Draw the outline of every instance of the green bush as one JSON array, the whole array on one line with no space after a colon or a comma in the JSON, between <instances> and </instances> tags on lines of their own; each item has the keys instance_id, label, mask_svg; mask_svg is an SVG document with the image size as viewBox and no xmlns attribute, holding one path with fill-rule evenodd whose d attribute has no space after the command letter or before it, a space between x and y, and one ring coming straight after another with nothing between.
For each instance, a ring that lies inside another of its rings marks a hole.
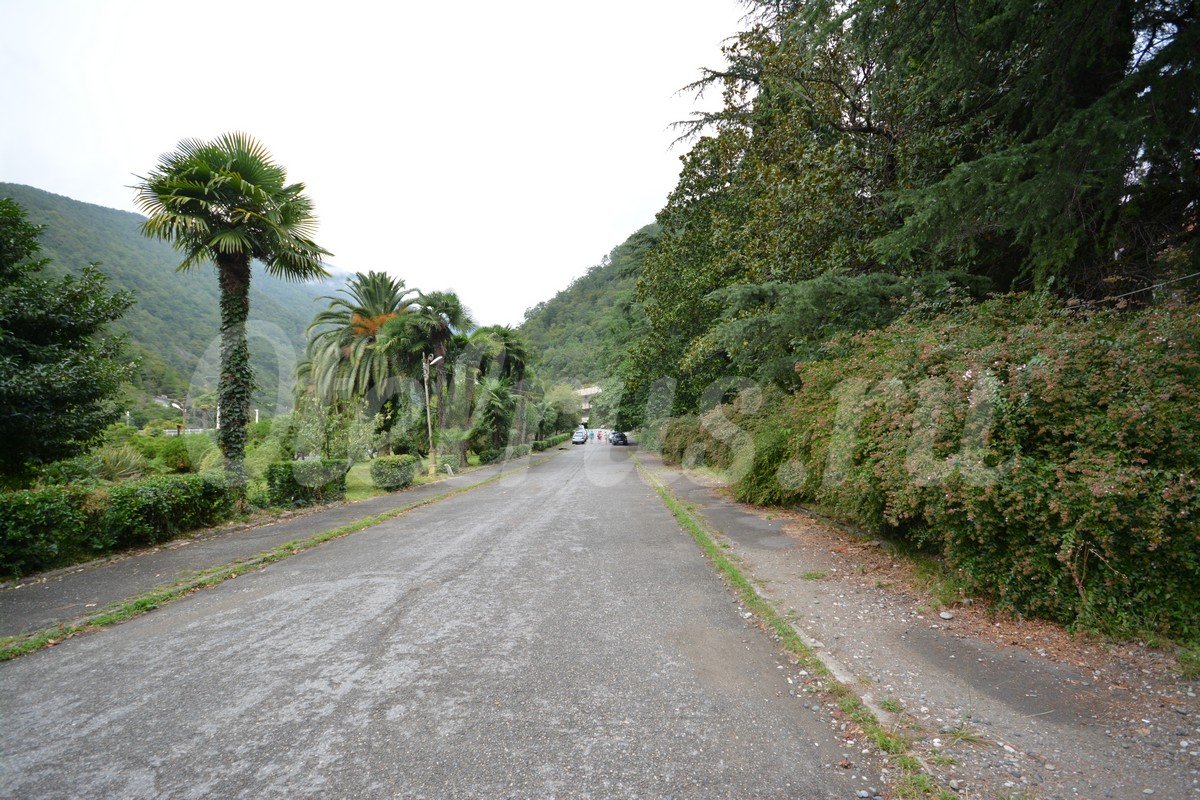
<instances>
[{"instance_id":1,"label":"green bush","mask_svg":"<svg viewBox=\"0 0 1200 800\"><path fill-rule=\"evenodd\" d=\"M158 543L174 537L182 532L218 522L227 515L233 505L234 495L223 475L216 473L163 476L119 484L108 490L101 523L106 534L117 546L126 547Z\"/></svg>"},{"instance_id":2,"label":"green bush","mask_svg":"<svg viewBox=\"0 0 1200 800\"><path fill-rule=\"evenodd\" d=\"M342 499L345 495L348 466L346 462L337 460L279 461L268 466L266 473L268 496L272 505L283 506L295 506L327 503Z\"/></svg>"},{"instance_id":3,"label":"green bush","mask_svg":"<svg viewBox=\"0 0 1200 800\"><path fill-rule=\"evenodd\" d=\"M89 536L89 515L84 511L86 492L55 486L35 491L19 491L0 494L0 574L19 575L55 567L66 563L80 551L102 551L107 543L101 537Z\"/></svg>"},{"instance_id":4,"label":"green bush","mask_svg":"<svg viewBox=\"0 0 1200 800\"><path fill-rule=\"evenodd\" d=\"M413 481L420 461L414 456L407 455L378 456L371 461L370 470L372 481L377 488L390 491L402 488L409 485Z\"/></svg>"},{"instance_id":5,"label":"green bush","mask_svg":"<svg viewBox=\"0 0 1200 800\"><path fill-rule=\"evenodd\" d=\"M88 454L49 463L42 467L37 473L37 484L49 486L64 486L69 485L82 486L96 483L99 477L100 465L99 460L95 454Z\"/></svg>"},{"instance_id":6,"label":"green bush","mask_svg":"<svg viewBox=\"0 0 1200 800\"><path fill-rule=\"evenodd\" d=\"M486 465L495 463L504 459L504 449L486 449L478 452L479 461L481 465Z\"/></svg>"},{"instance_id":7,"label":"green bush","mask_svg":"<svg viewBox=\"0 0 1200 800\"><path fill-rule=\"evenodd\" d=\"M177 473L184 473L192 471L194 466L185 437L181 436L165 437L158 449L156 460L164 471Z\"/></svg>"},{"instance_id":8,"label":"green bush","mask_svg":"<svg viewBox=\"0 0 1200 800\"><path fill-rule=\"evenodd\" d=\"M234 496L222 474L193 474L157 477L123 483L104 490L90 492L70 487L50 487L39 490L0 494L0 573L17 575L62 566L98 556L113 549L161 542L185 531L220 521L231 509Z\"/></svg>"},{"instance_id":9,"label":"green bush","mask_svg":"<svg viewBox=\"0 0 1200 800\"><path fill-rule=\"evenodd\" d=\"M1000 607L1121 635L1155 634L1200 641L1200 414L1200 305L1176 305L1128 313L1063 311L1039 296L1008 296L930 318L906 317L885 328L829 344L830 359L803 363L798 373L802 388L785 397L770 396L753 414L726 407L723 413L754 442L753 460L733 477L737 498L755 503L808 503L867 529L939 554L976 592L992 597ZM664 457L679 461L699 451L709 457L733 439L699 418L673 421L663 436Z\"/></svg>"},{"instance_id":10,"label":"green bush","mask_svg":"<svg viewBox=\"0 0 1200 800\"><path fill-rule=\"evenodd\" d=\"M550 449L570 439L571 433L555 435L544 440L538 440L533 442L530 446L532 452L539 452Z\"/></svg>"}]
</instances>

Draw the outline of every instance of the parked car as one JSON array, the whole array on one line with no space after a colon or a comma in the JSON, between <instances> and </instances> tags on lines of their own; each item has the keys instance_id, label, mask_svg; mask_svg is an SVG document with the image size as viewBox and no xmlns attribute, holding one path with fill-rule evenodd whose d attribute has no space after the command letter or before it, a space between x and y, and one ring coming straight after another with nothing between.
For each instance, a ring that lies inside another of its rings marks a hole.
<instances>
[{"instance_id":1,"label":"parked car","mask_svg":"<svg viewBox=\"0 0 1200 800\"><path fill-rule=\"evenodd\" d=\"M627 446L629 443L626 434L622 432L614 432L609 435L609 440L611 445L622 445Z\"/></svg>"},{"instance_id":2,"label":"parked car","mask_svg":"<svg viewBox=\"0 0 1200 800\"><path fill-rule=\"evenodd\" d=\"M586 431L582 430L578 430L574 432L571 440L572 444L586 444L588 440L588 435Z\"/></svg>"}]
</instances>

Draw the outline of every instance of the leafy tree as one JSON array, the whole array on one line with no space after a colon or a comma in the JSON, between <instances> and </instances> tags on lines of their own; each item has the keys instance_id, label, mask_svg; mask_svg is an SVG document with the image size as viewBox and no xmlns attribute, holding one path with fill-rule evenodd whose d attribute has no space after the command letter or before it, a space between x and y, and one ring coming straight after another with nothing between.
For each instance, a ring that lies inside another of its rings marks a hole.
<instances>
[{"instance_id":1,"label":"leafy tree","mask_svg":"<svg viewBox=\"0 0 1200 800\"><path fill-rule=\"evenodd\" d=\"M226 465L237 482L244 482L245 427L248 420L253 382L246 331L252 258L262 261L268 274L300 281L327 275L320 258L329 254L310 238L315 227L312 204L300 183L287 184L286 170L274 162L265 147L244 133L229 133L209 142L192 139L181 141L176 151L162 156L156 166L136 187L138 207L149 217L143 226L145 235L167 241L186 255L178 270L187 270L209 261L216 265L221 297L221 372L219 394L223 424L218 437Z\"/></svg>"},{"instance_id":2,"label":"leafy tree","mask_svg":"<svg viewBox=\"0 0 1200 800\"><path fill-rule=\"evenodd\" d=\"M1090 0L895 4L886 0L764 2L752 3L751 24L726 49L726 68L706 71L693 88L721 90L722 108L698 115L686 128L696 141L684 159L679 182L658 218L663 234L647 255L637 291L647 319L618 370L625 380L617 418L635 424L658 384L675 413L693 411L706 388L728 371L787 383L790 362L823 356L821 342L838 333L879 326L936 287L963 286L973 294L1033 287L1053 289L1062 296L1098 299L1196 271L1199 260L1195 198L1200 195L1199 40L1191 0Z\"/></svg>"},{"instance_id":3,"label":"leafy tree","mask_svg":"<svg viewBox=\"0 0 1200 800\"><path fill-rule=\"evenodd\" d=\"M40 228L29 223L23 209L10 199L0 199L0 441L0 482L19 485L37 465L72 456L91 445L119 415L118 396L123 383L133 377L137 365L124 358L121 339L102 337L106 325L119 318L134 303L131 293L109 293L105 276L93 265L77 277L48 278L41 275L49 260L38 258Z\"/></svg>"},{"instance_id":4,"label":"leafy tree","mask_svg":"<svg viewBox=\"0 0 1200 800\"><path fill-rule=\"evenodd\" d=\"M879 70L879 91L897 99L888 117L900 145L918 167L895 197L902 224L878 243L884 256L909 260L953 259L1039 287L1052 287L1070 295L1099 297L1140 288L1199 261L1195 202L1200 193L1200 117L1196 111L1200 95L1200 41L1194 0L1077 0L1048 4L1030 0L912 4L859 0L839 19L857 50L875 52L887 68Z\"/></svg>"}]
</instances>

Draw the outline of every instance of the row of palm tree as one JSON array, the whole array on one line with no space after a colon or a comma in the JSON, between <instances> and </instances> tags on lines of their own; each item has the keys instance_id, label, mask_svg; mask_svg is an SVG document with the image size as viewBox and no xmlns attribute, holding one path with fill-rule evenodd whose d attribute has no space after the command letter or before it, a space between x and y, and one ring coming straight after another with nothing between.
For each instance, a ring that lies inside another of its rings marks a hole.
<instances>
[{"instance_id":1,"label":"row of palm tree","mask_svg":"<svg viewBox=\"0 0 1200 800\"><path fill-rule=\"evenodd\" d=\"M220 290L221 328L221 373L217 392L223 420L218 439L228 470L238 487L245 484L244 453L253 382L246 331L252 260L258 259L270 275L298 281L328 276L321 259L331 254L312 240L316 220L303 184L287 182L287 173L261 144L245 133L229 133L210 141L184 140L136 184L137 203L148 218L142 228L145 235L167 241L184 254L179 271L207 263L215 264ZM331 407L344 407L384 387L393 377L419 375L422 359L436 358L435 393L439 427L446 428L459 384L465 393L460 406L464 422L478 418L490 428L493 446L503 443L517 402L514 393L526 377L529 355L520 334L504 325L476 329L468 311L454 292L419 292L382 272L357 273L310 325L306 356L298 371L299 386L310 398Z\"/></svg>"},{"instance_id":2,"label":"row of palm tree","mask_svg":"<svg viewBox=\"0 0 1200 800\"><path fill-rule=\"evenodd\" d=\"M404 281L379 272L355 273L336 295L326 297L330 307L318 314L309 328L306 355L298 369L298 390L330 406L344 405L383 390L394 377L420 377L423 358L433 362L433 401L439 430L470 430L477 422L488 430L495 447L507 436L505 424L517 402L512 396L526 377L529 354L521 334L507 326L475 327L469 311L453 291L422 292L408 288Z\"/></svg>"}]
</instances>

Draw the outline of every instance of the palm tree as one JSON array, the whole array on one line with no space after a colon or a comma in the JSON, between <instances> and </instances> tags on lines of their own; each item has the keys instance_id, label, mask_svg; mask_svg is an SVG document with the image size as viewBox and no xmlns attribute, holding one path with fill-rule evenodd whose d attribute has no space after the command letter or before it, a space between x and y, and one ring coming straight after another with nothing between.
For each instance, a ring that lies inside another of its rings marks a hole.
<instances>
[{"instance_id":1,"label":"palm tree","mask_svg":"<svg viewBox=\"0 0 1200 800\"><path fill-rule=\"evenodd\" d=\"M508 437L511 420L516 408L516 397L512 394L511 385L506 379L486 378L480 384L479 417L477 425L478 429L486 432L490 435L493 448L503 447Z\"/></svg>"},{"instance_id":2,"label":"palm tree","mask_svg":"<svg viewBox=\"0 0 1200 800\"><path fill-rule=\"evenodd\" d=\"M408 310L415 290L406 290L404 281L381 272L355 273L339 292L340 296L327 296L330 306L317 315L308 328L309 338L305 360L299 365L297 374L317 397L327 402L362 397L397 372L398 357L380 344L381 332L385 325Z\"/></svg>"},{"instance_id":3,"label":"palm tree","mask_svg":"<svg viewBox=\"0 0 1200 800\"><path fill-rule=\"evenodd\" d=\"M494 357L501 353L501 346L488 329L479 328L463 336L463 340L458 348L460 355L457 360L461 363L465 391L464 418L469 421L475 415L475 398L477 385L480 377L486 374L488 366Z\"/></svg>"},{"instance_id":4,"label":"palm tree","mask_svg":"<svg viewBox=\"0 0 1200 800\"><path fill-rule=\"evenodd\" d=\"M275 162L264 146L245 133L224 134L210 142L193 139L181 141L176 151L161 156L157 165L136 185L138 206L148 217L141 229L147 236L168 241L185 255L180 272L210 261L216 265L220 290L221 334L221 373L218 392L223 422L218 441L232 478L239 488L244 485L245 431L253 386L246 331L252 258L261 261L270 275L303 281L327 275L320 258L330 254L311 239L316 223L312 204L301 183L286 183L286 170Z\"/></svg>"},{"instance_id":5,"label":"palm tree","mask_svg":"<svg viewBox=\"0 0 1200 800\"><path fill-rule=\"evenodd\" d=\"M494 377L510 380L513 384L518 384L524 379L529 359L528 347L522 334L509 326L495 325L478 330L489 335L497 345L490 361L495 365ZM485 366L484 371L490 371Z\"/></svg>"},{"instance_id":6,"label":"palm tree","mask_svg":"<svg viewBox=\"0 0 1200 800\"><path fill-rule=\"evenodd\" d=\"M471 326L472 322L469 312L455 293L451 291L437 291L420 294L416 302L414 325L424 331L424 342L433 358L442 357L436 366L436 378L439 426L444 426L446 422L446 369L449 344L455 332Z\"/></svg>"}]
</instances>

